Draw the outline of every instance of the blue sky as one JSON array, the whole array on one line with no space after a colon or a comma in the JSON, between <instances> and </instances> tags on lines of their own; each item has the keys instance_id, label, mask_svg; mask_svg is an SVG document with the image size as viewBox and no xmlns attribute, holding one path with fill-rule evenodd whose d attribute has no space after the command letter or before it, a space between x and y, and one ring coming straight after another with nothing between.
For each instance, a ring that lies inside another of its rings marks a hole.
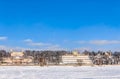
<instances>
[{"instance_id":1,"label":"blue sky","mask_svg":"<svg viewBox=\"0 0 120 79\"><path fill-rule=\"evenodd\" d=\"M85 1L79 0L0 0L0 47L3 48L20 48L41 49L56 49L60 48L69 49L77 49L84 50L82 49L95 50L100 50L98 49L105 50L119 50L120 48L120 18L120 4L119 6L120 1L116 0L83 0Z\"/></svg>"}]
</instances>

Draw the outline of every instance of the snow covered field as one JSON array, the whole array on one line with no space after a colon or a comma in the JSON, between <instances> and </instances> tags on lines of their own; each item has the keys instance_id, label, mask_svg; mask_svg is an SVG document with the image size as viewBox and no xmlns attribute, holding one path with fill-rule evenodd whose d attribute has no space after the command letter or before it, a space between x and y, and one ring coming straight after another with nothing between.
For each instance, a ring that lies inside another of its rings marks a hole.
<instances>
[{"instance_id":1,"label":"snow covered field","mask_svg":"<svg viewBox=\"0 0 120 79\"><path fill-rule=\"evenodd\" d=\"M120 66L110 66L92 67L88 66L87 68L87 66L83 67L84 66L80 67L74 67L70 66L72 67L68 66L67 68L67 66L57 67L54 66L50 67L43 67L35 66L37 67L33 66L34 67L30 66L32 67L28 66L18 66L20 67L14 66L0 66L0 79L120 79Z\"/></svg>"}]
</instances>

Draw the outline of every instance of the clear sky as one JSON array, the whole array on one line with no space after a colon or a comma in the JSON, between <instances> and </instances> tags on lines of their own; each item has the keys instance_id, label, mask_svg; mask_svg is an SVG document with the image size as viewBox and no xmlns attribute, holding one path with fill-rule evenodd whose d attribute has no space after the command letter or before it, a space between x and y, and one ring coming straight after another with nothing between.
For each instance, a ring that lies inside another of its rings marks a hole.
<instances>
[{"instance_id":1,"label":"clear sky","mask_svg":"<svg viewBox=\"0 0 120 79\"><path fill-rule=\"evenodd\" d=\"M62 48L75 49L73 48L82 49L80 50L85 49L100 50L98 49L107 50L119 50L120 48L120 4L119 6L120 1L118 0L66 0L0 0L0 48L21 48L42 49L46 49L50 48L53 49Z\"/></svg>"}]
</instances>

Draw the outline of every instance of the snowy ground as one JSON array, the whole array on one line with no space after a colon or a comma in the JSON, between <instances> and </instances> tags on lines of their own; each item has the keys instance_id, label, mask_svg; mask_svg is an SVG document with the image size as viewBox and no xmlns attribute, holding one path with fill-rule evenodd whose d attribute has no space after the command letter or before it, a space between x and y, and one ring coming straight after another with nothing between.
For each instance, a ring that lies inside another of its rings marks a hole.
<instances>
[{"instance_id":1,"label":"snowy ground","mask_svg":"<svg viewBox=\"0 0 120 79\"><path fill-rule=\"evenodd\" d=\"M73 66L69 67L71 66L65 67L67 66L63 67L64 66L60 67L53 67L55 66L49 67L43 67L35 66L37 67L33 66L34 67L30 66L32 67L28 66L18 66L20 67L14 66L0 66L0 79L120 79L120 66L108 66L104 67L106 66L98 67L86 67L88 66L82 67L71 67Z\"/></svg>"}]
</instances>

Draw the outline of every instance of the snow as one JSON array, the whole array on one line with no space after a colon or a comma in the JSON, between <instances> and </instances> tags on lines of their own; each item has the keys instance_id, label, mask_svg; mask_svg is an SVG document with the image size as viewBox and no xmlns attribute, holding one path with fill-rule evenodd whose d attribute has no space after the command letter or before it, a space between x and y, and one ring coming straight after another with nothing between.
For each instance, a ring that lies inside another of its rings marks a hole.
<instances>
[{"instance_id":1,"label":"snow","mask_svg":"<svg viewBox=\"0 0 120 79\"><path fill-rule=\"evenodd\" d=\"M96 67L86 66L77 67L71 66L51 66L47 67L31 66L0 66L0 79L120 79L120 66L94 66Z\"/></svg>"}]
</instances>

